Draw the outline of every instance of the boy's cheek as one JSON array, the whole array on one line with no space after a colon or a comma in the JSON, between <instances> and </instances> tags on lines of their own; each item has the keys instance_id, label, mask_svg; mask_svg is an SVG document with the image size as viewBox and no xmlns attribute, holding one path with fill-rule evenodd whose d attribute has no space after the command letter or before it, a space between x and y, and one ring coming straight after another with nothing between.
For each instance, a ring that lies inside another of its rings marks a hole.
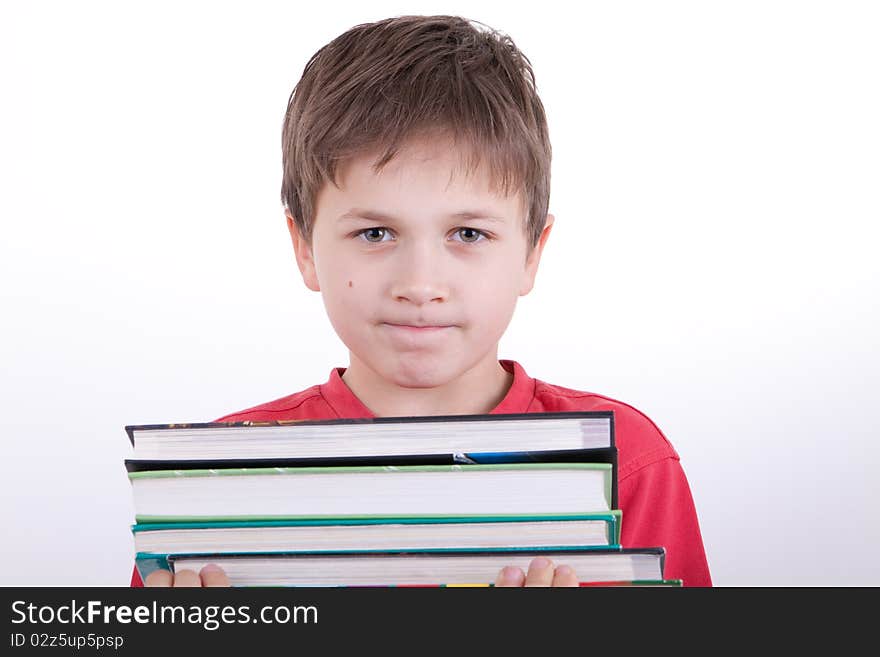
<instances>
[{"instance_id":1,"label":"boy's cheek","mask_svg":"<svg viewBox=\"0 0 880 657\"><path fill-rule=\"evenodd\" d=\"M335 293L328 293L326 287L323 295L325 307L332 320L346 326L351 325L356 325L361 327L366 324L371 324L378 311L377 304L374 297L364 294L364 290L359 288L357 282L352 280L352 287L348 287L348 280L343 284L343 288Z\"/></svg>"}]
</instances>

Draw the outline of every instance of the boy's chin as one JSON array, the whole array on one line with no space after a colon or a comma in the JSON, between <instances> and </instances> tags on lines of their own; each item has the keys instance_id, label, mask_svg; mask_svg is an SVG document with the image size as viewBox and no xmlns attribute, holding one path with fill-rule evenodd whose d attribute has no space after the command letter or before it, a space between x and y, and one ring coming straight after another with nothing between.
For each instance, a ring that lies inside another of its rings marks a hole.
<instances>
[{"instance_id":1,"label":"boy's chin","mask_svg":"<svg viewBox=\"0 0 880 657\"><path fill-rule=\"evenodd\" d=\"M428 389L441 387L447 385L461 375L451 363L432 363L421 361L418 362L399 363L390 367L385 371L380 371L384 378L398 387L411 389Z\"/></svg>"},{"instance_id":2,"label":"boy's chin","mask_svg":"<svg viewBox=\"0 0 880 657\"><path fill-rule=\"evenodd\" d=\"M393 372L390 379L398 387L410 389L429 389L441 387L449 383L453 380L454 376L447 375L445 376L435 372Z\"/></svg>"}]
</instances>

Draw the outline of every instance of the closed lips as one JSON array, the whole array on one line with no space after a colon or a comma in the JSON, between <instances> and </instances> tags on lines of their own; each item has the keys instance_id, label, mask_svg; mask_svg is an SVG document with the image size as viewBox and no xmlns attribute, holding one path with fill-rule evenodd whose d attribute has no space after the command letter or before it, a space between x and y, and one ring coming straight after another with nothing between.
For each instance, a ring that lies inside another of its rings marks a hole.
<instances>
[{"instance_id":1,"label":"closed lips","mask_svg":"<svg viewBox=\"0 0 880 657\"><path fill-rule=\"evenodd\" d=\"M407 322L403 321L399 322L393 321L388 321L384 324L394 327L404 328L421 329L442 328L446 328L454 326L453 324L438 322L421 322L417 321L411 322Z\"/></svg>"}]
</instances>

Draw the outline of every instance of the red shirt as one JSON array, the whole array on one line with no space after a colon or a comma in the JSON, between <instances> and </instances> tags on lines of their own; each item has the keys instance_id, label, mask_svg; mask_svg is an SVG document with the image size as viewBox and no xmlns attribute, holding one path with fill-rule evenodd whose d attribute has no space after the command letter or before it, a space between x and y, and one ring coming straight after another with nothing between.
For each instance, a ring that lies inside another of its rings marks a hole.
<instances>
[{"instance_id":1,"label":"red shirt","mask_svg":"<svg viewBox=\"0 0 880 657\"><path fill-rule=\"evenodd\" d=\"M666 547L665 578L683 580L684 586L712 586L692 495L677 453L658 427L646 415L626 404L600 395L555 386L529 377L521 366L514 361L502 360L501 365L515 376L505 397L490 413L525 413L594 410L614 412L615 441L618 449L618 505L622 512L621 543L624 547L646 547L661 546ZM267 403L219 418L221 422L303 419L366 418L375 416L351 391L341 378L346 368L333 368L327 382ZM136 568L131 579L131 586L143 586Z\"/></svg>"}]
</instances>

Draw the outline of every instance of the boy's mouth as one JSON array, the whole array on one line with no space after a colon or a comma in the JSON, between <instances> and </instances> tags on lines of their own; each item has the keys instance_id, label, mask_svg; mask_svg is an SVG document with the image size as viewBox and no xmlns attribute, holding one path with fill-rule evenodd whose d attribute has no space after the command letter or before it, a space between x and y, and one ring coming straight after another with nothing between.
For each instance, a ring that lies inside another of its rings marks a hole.
<instances>
[{"instance_id":1,"label":"boy's mouth","mask_svg":"<svg viewBox=\"0 0 880 657\"><path fill-rule=\"evenodd\" d=\"M427 331L438 330L448 328L452 328L452 325L422 324L397 324L388 322L384 322L385 325L395 329L399 329L417 331Z\"/></svg>"},{"instance_id":2,"label":"boy's mouth","mask_svg":"<svg viewBox=\"0 0 880 657\"><path fill-rule=\"evenodd\" d=\"M452 329L455 325L445 324L416 322L408 323L384 322L381 324L391 335L395 335L401 338L408 336L412 337L417 336L439 335L445 333L447 329Z\"/></svg>"}]
</instances>

